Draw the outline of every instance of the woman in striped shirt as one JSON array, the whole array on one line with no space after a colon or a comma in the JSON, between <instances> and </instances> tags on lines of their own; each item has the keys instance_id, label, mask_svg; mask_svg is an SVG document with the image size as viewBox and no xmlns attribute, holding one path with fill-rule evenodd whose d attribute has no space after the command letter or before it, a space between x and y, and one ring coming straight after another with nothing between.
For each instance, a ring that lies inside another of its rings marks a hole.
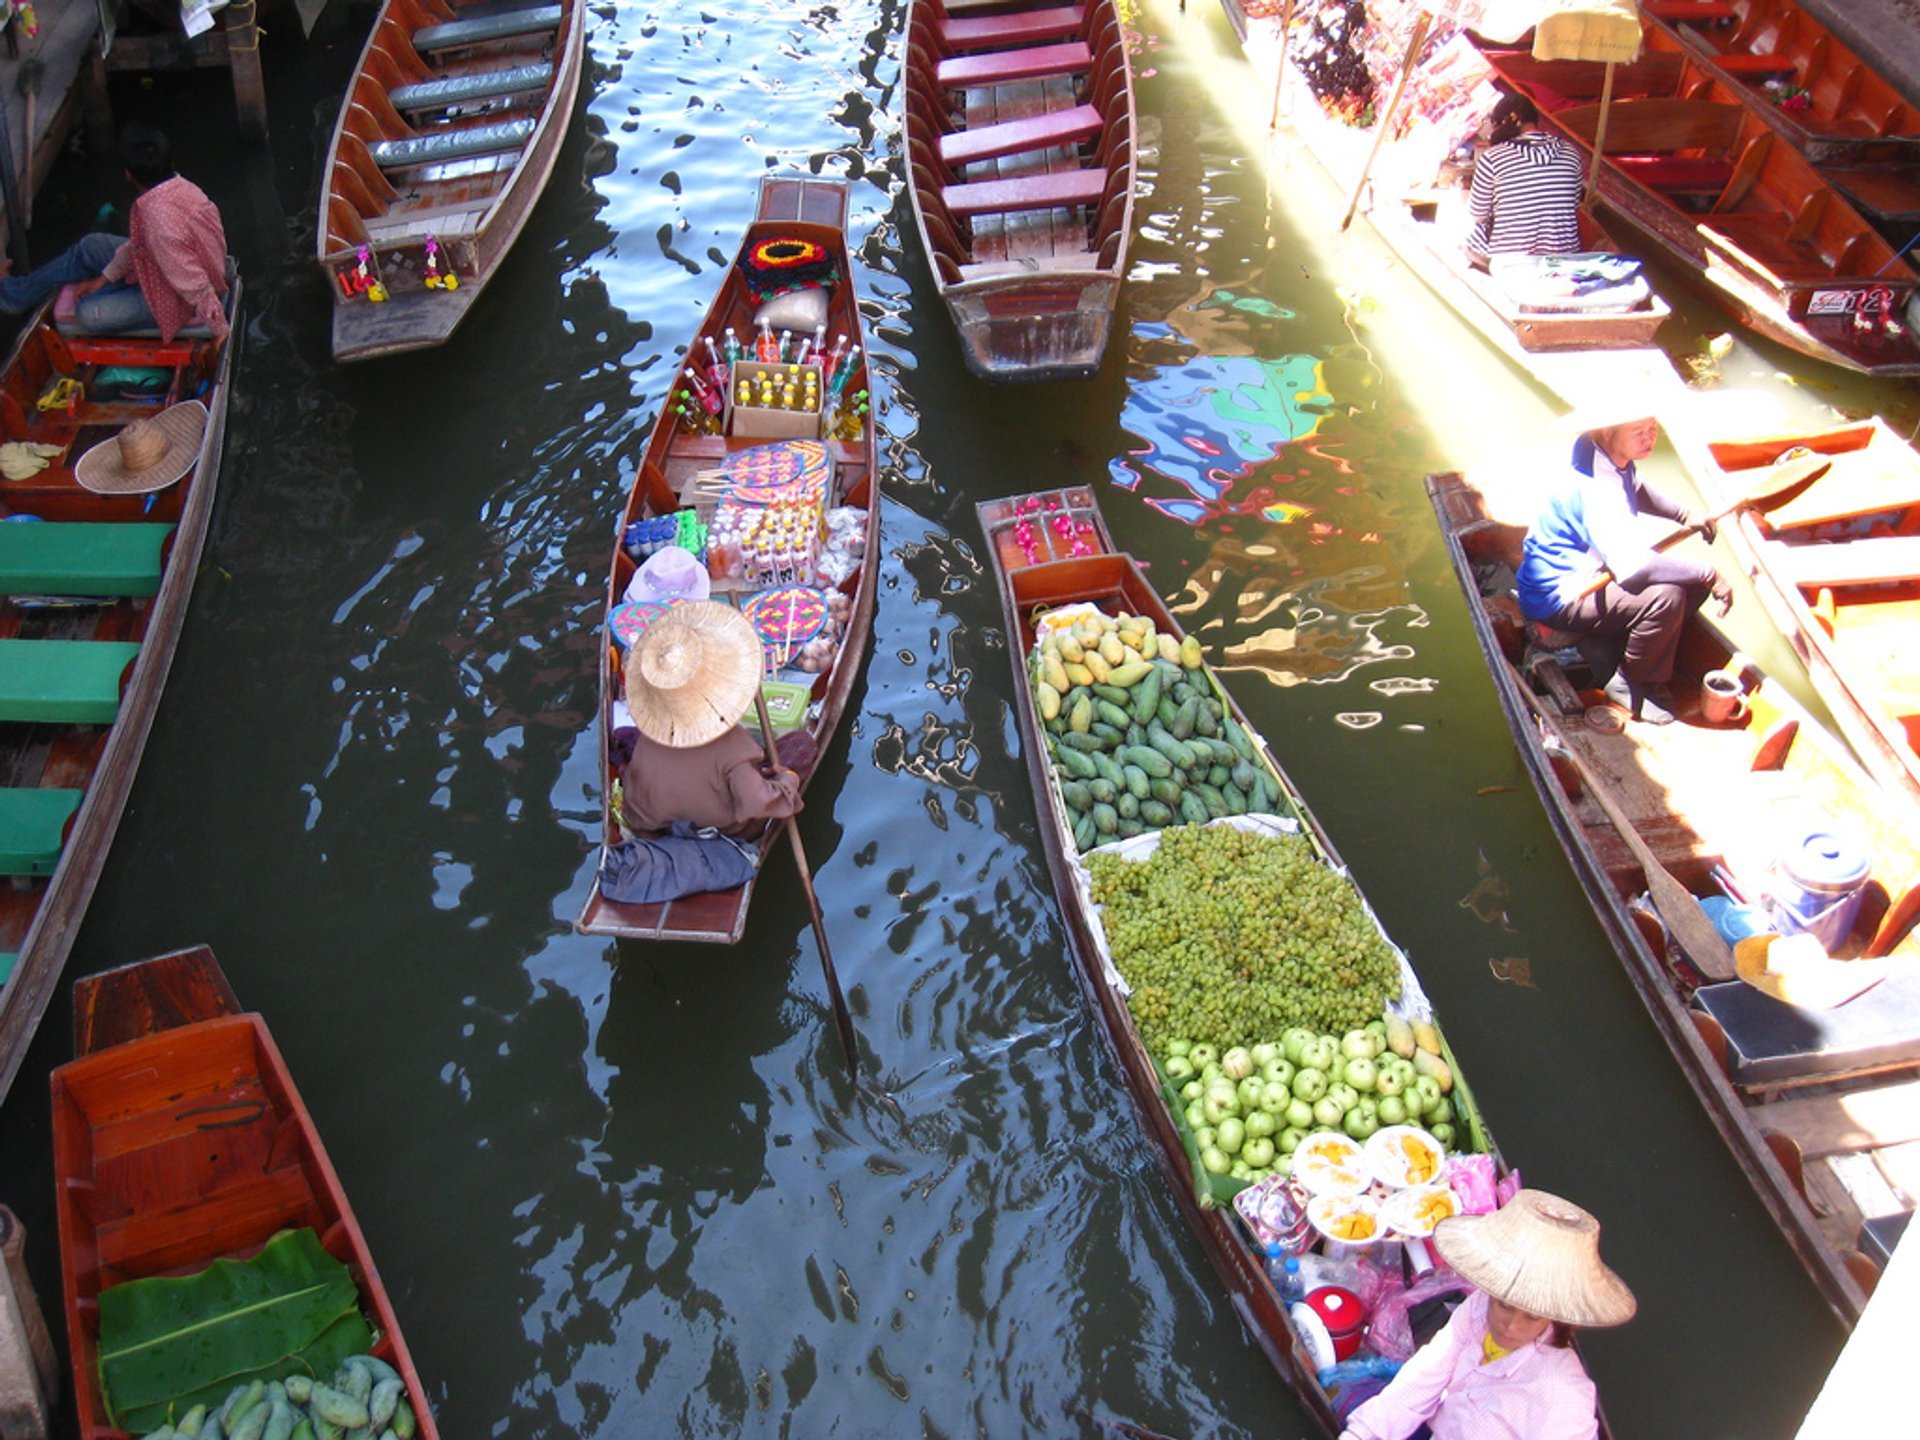
<instances>
[{"instance_id":1,"label":"woman in striped shirt","mask_svg":"<svg viewBox=\"0 0 1920 1440\"><path fill-rule=\"evenodd\" d=\"M1540 128L1540 116L1534 104L1523 96L1511 93L1500 100L1491 114L1491 145L1475 159L1469 201L1473 227L1467 242L1468 255L1483 266L1491 254L1566 255L1580 250L1578 207L1584 183L1582 156L1573 144Z\"/></svg>"}]
</instances>

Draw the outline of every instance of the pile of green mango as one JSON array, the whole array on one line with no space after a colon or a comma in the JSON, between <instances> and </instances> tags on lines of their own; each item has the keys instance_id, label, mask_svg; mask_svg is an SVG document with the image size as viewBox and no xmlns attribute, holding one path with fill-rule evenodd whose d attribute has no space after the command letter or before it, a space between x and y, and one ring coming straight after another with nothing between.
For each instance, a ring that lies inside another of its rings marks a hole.
<instances>
[{"instance_id":1,"label":"pile of green mango","mask_svg":"<svg viewBox=\"0 0 1920 1440\"><path fill-rule=\"evenodd\" d=\"M348 1435L360 1440L413 1440L419 1426L398 1373L383 1360L369 1354L350 1357L335 1372L329 1385L302 1373L266 1383L258 1379L235 1388L218 1408L196 1405L178 1420L149 1433L143 1440L344 1440Z\"/></svg>"},{"instance_id":2,"label":"pile of green mango","mask_svg":"<svg viewBox=\"0 0 1920 1440\"><path fill-rule=\"evenodd\" d=\"M1156 632L1151 619L1132 615L1087 614L1070 624L1044 627L1030 659L1030 679L1047 749L1079 850L1164 827L1271 810L1279 791L1248 737L1228 713L1205 667L1199 641Z\"/></svg>"}]
</instances>

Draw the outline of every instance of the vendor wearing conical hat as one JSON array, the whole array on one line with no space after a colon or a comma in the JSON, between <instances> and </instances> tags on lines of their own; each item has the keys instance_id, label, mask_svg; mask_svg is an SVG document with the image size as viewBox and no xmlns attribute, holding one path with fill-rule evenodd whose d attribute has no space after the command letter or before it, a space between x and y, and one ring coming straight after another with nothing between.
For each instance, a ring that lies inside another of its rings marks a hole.
<instances>
[{"instance_id":1,"label":"vendor wearing conical hat","mask_svg":"<svg viewBox=\"0 0 1920 1440\"><path fill-rule=\"evenodd\" d=\"M681 820L743 838L755 837L767 821L797 814L801 807L799 777L790 769L768 767L762 744L738 723L753 704L761 679L762 647L752 625L738 610L715 601L682 603L653 624L634 644L625 661L625 698L637 731L633 755L622 771L622 824L631 835L653 835Z\"/></svg>"},{"instance_id":2,"label":"vendor wearing conical hat","mask_svg":"<svg viewBox=\"0 0 1920 1440\"><path fill-rule=\"evenodd\" d=\"M1621 1325L1634 1315L1637 1303L1626 1285L1598 1257L1599 1223L1583 1209L1545 1191L1521 1190L1494 1215L1453 1217L1440 1223L1432 1239L1442 1258L1476 1288L1437 1335L1414 1355L1382 1392L1359 1406L1347 1420L1340 1440L1406 1440L1425 1424L1434 1440L1594 1440L1598 1433L1596 1390L1570 1346L1572 1328Z\"/></svg>"},{"instance_id":3,"label":"vendor wearing conical hat","mask_svg":"<svg viewBox=\"0 0 1920 1440\"><path fill-rule=\"evenodd\" d=\"M1540 513L1526 536L1518 581L1519 602L1526 618L1576 636L1608 699L1626 709L1633 720L1656 725L1673 722L1665 686L1673 674L1684 620L1711 595L1724 615L1732 602L1732 589L1710 564L1654 550L1640 532L1637 516L1652 514L1699 530L1710 544L1715 536L1711 518L1663 495L1640 478L1637 464L1653 453L1660 430L1648 403L1627 395L1577 417L1569 467L1550 481Z\"/></svg>"}]
</instances>

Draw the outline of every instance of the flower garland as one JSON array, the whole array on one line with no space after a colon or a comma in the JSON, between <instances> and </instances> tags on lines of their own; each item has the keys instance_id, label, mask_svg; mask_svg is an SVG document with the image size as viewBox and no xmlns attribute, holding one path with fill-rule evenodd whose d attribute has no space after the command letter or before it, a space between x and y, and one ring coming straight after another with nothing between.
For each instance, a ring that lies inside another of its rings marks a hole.
<instances>
[{"instance_id":1,"label":"flower garland","mask_svg":"<svg viewBox=\"0 0 1920 1440\"><path fill-rule=\"evenodd\" d=\"M1062 509L1056 496L1029 496L1017 508L1018 519L1013 532L1028 565L1039 563L1042 533L1036 531L1033 521L1034 512L1043 510L1053 512L1048 520L1064 548L1065 556L1070 558L1095 553L1086 538L1095 532L1090 520L1077 523Z\"/></svg>"}]
</instances>

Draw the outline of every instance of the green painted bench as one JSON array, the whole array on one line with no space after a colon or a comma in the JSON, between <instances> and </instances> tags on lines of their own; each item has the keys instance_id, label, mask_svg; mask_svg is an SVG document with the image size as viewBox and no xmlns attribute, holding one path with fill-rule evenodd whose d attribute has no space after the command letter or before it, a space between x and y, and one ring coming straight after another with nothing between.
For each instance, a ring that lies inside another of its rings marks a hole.
<instances>
[{"instance_id":1,"label":"green painted bench","mask_svg":"<svg viewBox=\"0 0 1920 1440\"><path fill-rule=\"evenodd\" d=\"M45 876L54 872L64 845L66 826L81 804L82 792L75 789L35 788L0 788L0 876Z\"/></svg>"},{"instance_id":2,"label":"green painted bench","mask_svg":"<svg viewBox=\"0 0 1920 1440\"><path fill-rule=\"evenodd\" d=\"M562 6L546 5L506 11L480 17L443 23L415 31L410 38L414 48L422 54L557 29L562 19Z\"/></svg>"},{"instance_id":3,"label":"green painted bench","mask_svg":"<svg viewBox=\"0 0 1920 1440\"><path fill-rule=\"evenodd\" d=\"M139 645L130 642L0 639L0 721L69 724L111 724L118 714L123 675L139 653Z\"/></svg>"},{"instance_id":4,"label":"green painted bench","mask_svg":"<svg viewBox=\"0 0 1920 1440\"><path fill-rule=\"evenodd\" d=\"M11 595L43 595L109 597L150 597L159 589L165 543L175 527L159 523L113 523L49 522L0 524L0 593Z\"/></svg>"}]
</instances>

